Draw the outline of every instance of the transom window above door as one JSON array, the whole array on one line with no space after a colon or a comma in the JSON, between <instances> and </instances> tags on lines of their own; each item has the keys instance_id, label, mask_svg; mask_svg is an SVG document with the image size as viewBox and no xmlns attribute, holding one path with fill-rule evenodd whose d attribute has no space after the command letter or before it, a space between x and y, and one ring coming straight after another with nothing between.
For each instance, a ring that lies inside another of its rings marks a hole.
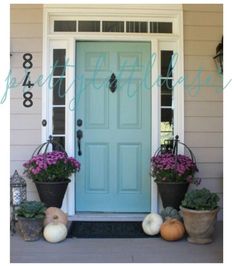
<instances>
[{"instance_id":1,"label":"transom window above door","mask_svg":"<svg viewBox=\"0 0 235 266\"><path fill-rule=\"evenodd\" d=\"M54 20L54 24L53 29L54 32L84 32L108 32L131 33L156 33L173 34L173 23L166 21L124 21L114 20L116 21L108 20L101 20L103 21L95 20Z\"/></svg>"}]
</instances>

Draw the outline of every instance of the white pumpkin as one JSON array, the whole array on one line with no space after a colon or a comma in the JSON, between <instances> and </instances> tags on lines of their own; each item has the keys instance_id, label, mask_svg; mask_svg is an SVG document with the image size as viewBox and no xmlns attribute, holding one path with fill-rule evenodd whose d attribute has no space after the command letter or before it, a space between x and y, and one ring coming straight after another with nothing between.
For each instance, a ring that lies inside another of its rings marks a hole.
<instances>
[{"instance_id":1,"label":"white pumpkin","mask_svg":"<svg viewBox=\"0 0 235 266\"><path fill-rule=\"evenodd\" d=\"M63 223L57 222L52 222L45 226L43 233L44 238L49 242L54 243L56 243L62 241L66 238L67 234L67 228Z\"/></svg>"},{"instance_id":2,"label":"white pumpkin","mask_svg":"<svg viewBox=\"0 0 235 266\"><path fill-rule=\"evenodd\" d=\"M159 214L155 213L149 213L144 219L142 223L142 227L144 232L148 235L152 235L151 236L158 234L160 231L161 224L163 223L163 219L162 218Z\"/></svg>"}]
</instances>

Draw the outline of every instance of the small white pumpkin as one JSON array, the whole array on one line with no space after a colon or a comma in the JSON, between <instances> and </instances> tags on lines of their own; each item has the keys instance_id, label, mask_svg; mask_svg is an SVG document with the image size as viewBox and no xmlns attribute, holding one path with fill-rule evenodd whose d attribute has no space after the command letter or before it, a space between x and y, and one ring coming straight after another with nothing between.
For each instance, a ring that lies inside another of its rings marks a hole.
<instances>
[{"instance_id":1,"label":"small white pumpkin","mask_svg":"<svg viewBox=\"0 0 235 266\"><path fill-rule=\"evenodd\" d=\"M144 232L148 235L152 235L150 236L156 235L160 232L160 228L162 223L163 223L163 219L162 218L159 214L155 213L149 213L144 219L142 223L142 227Z\"/></svg>"},{"instance_id":2,"label":"small white pumpkin","mask_svg":"<svg viewBox=\"0 0 235 266\"><path fill-rule=\"evenodd\" d=\"M49 242L54 243L56 243L62 241L66 238L67 234L67 228L63 223L57 222L52 222L45 226L43 233L44 238Z\"/></svg>"}]
</instances>

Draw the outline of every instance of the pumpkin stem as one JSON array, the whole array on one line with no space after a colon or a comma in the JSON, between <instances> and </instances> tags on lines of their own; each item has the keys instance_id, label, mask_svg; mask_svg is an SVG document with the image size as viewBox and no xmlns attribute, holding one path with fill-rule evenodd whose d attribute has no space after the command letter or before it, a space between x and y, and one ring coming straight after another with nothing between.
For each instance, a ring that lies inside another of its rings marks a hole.
<instances>
[{"instance_id":1,"label":"pumpkin stem","mask_svg":"<svg viewBox=\"0 0 235 266\"><path fill-rule=\"evenodd\" d=\"M167 216L166 215L165 220L172 220L173 218L169 216Z\"/></svg>"},{"instance_id":2,"label":"pumpkin stem","mask_svg":"<svg viewBox=\"0 0 235 266\"><path fill-rule=\"evenodd\" d=\"M54 215L53 218L55 220L57 220L59 218L58 215Z\"/></svg>"}]
</instances>

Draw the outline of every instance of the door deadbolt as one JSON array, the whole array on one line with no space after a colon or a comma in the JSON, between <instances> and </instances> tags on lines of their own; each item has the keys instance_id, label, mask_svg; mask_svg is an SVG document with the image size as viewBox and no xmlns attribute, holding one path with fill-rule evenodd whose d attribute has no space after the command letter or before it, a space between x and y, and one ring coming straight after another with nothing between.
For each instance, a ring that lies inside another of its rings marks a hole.
<instances>
[{"instance_id":1,"label":"door deadbolt","mask_svg":"<svg viewBox=\"0 0 235 266\"><path fill-rule=\"evenodd\" d=\"M80 127L81 127L83 122L82 119L78 119L77 122L77 126Z\"/></svg>"}]
</instances>

